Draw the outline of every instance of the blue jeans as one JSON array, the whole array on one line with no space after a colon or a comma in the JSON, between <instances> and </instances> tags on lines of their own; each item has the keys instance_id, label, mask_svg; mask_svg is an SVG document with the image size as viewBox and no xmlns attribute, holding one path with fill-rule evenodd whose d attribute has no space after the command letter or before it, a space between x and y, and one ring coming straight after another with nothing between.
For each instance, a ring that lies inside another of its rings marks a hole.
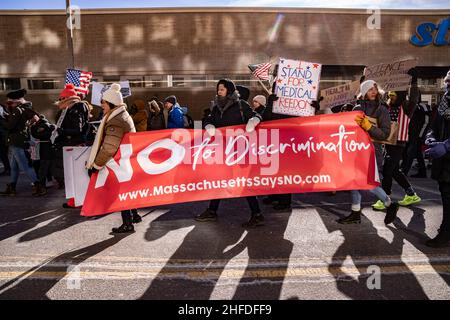
<instances>
[{"instance_id":1,"label":"blue jeans","mask_svg":"<svg viewBox=\"0 0 450 320\"><path fill-rule=\"evenodd\" d=\"M13 146L9 146L9 155L8 153L11 169L11 183L16 184L18 180L19 176L21 170L25 172L33 184L38 181L35 171L28 164L28 160L25 154L25 149Z\"/></svg>"},{"instance_id":2,"label":"blue jeans","mask_svg":"<svg viewBox=\"0 0 450 320\"><path fill-rule=\"evenodd\" d=\"M384 190L380 187L377 187L369 191L373 194L386 205L389 201L389 197ZM360 191L356 190L352 190L351 192L352 200L352 206L359 206L361 205L362 197Z\"/></svg>"}]
</instances>

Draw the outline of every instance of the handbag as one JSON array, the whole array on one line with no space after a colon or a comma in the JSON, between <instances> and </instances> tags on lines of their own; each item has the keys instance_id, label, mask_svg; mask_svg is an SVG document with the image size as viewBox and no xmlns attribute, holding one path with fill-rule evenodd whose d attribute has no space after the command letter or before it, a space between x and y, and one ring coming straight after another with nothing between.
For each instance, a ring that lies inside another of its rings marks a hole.
<instances>
[{"instance_id":1,"label":"handbag","mask_svg":"<svg viewBox=\"0 0 450 320\"><path fill-rule=\"evenodd\" d=\"M389 136L384 141L380 141L375 139L372 139L372 141L378 143L383 144L396 145L397 143L398 136L399 126L398 122L395 122L391 121L390 132ZM371 117L367 117L370 123L374 126L378 128L378 122L376 118Z\"/></svg>"}]
</instances>

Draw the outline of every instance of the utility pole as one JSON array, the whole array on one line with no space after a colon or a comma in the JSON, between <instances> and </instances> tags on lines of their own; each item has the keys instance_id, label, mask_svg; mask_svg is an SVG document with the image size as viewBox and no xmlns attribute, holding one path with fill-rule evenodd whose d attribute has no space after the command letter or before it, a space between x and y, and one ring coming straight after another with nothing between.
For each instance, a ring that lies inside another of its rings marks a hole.
<instances>
[{"instance_id":1,"label":"utility pole","mask_svg":"<svg viewBox=\"0 0 450 320\"><path fill-rule=\"evenodd\" d=\"M66 8L67 24L66 22L67 32L68 46L70 57L69 67L74 69L75 65L75 61L73 43L73 24L71 7L70 0L66 0Z\"/></svg>"}]
</instances>

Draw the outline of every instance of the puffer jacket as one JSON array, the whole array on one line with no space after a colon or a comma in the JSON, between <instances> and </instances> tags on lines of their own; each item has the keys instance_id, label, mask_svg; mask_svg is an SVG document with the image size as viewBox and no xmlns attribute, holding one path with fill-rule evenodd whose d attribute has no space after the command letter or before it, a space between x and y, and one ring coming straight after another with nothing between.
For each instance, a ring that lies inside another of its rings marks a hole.
<instances>
[{"instance_id":1,"label":"puffer jacket","mask_svg":"<svg viewBox=\"0 0 450 320\"><path fill-rule=\"evenodd\" d=\"M22 148L26 148L29 141L30 140L28 127L27 126L27 122L35 113L32 109L32 102L27 102L19 105L13 109L6 119L1 119L0 124L3 128L7 130L7 144L11 146Z\"/></svg>"},{"instance_id":2,"label":"puffer jacket","mask_svg":"<svg viewBox=\"0 0 450 320\"><path fill-rule=\"evenodd\" d=\"M109 114L105 115L107 117L106 123L102 132L98 132L98 134L102 134L102 139L94 161L94 167L97 169L101 169L108 161L114 157L118 150L122 139L125 134L131 132L136 132L133 120L127 111L125 106L121 106L112 110Z\"/></svg>"},{"instance_id":3,"label":"puffer jacket","mask_svg":"<svg viewBox=\"0 0 450 320\"><path fill-rule=\"evenodd\" d=\"M79 101L70 106L66 113L66 114L60 128L60 133L55 140L55 148L61 148L64 146L74 146L86 143L86 139L89 128L89 112L90 112L88 104L82 101ZM60 114L57 117L56 121L58 121Z\"/></svg>"}]
</instances>

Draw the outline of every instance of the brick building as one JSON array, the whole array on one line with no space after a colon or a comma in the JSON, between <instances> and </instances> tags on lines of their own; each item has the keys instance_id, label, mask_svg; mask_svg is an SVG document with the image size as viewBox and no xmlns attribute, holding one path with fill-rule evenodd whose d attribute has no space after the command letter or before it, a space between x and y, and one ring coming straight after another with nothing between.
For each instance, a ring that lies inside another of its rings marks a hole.
<instances>
[{"instance_id":1,"label":"brick building","mask_svg":"<svg viewBox=\"0 0 450 320\"><path fill-rule=\"evenodd\" d=\"M149 98L155 95L161 99L170 94L178 95L181 105L187 105L194 118L201 118L202 109L208 107L215 93L215 82L223 76L231 77L239 84L250 86L252 96L263 91L250 74L247 64L265 62L274 57L298 58L323 64L321 88L329 87L360 78L365 65L415 57L419 58L420 83L423 91L432 102L438 98L442 78L450 67L450 45L438 45L416 46L409 41L419 25L425 22L437 24L450 17L450 10L382 10L379 30L366 27L371 14L364 10L334 9L214 8L124 9L81 10L80 29L74 30L74 59L76 68L93 71L95 80L103 82L130 80L133 87L133 98ZM68 47L65 11L59 10L40 11L0 11L0 102L8 90L25 86L36 108L51 118L54 111L52 104L63 86L65 69L70 66L71 54Z\"/></svg>"}]
</instances>

